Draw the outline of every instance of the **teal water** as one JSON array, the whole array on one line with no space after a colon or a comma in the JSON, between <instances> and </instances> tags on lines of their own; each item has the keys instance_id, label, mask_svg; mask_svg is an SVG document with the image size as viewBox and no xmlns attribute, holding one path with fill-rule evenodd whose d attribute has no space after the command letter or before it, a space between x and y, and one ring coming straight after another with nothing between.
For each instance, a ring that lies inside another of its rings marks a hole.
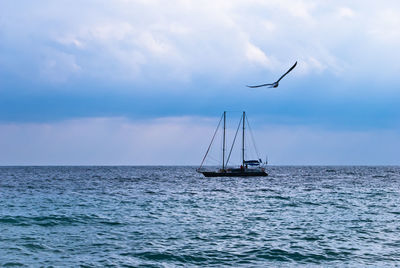
<instances>
[{"instance_id":1,"label":"teal water","mask_svg":"<svg viewBox=\"0 0 400 268\"><path fill-rule=\"evenodd\" d=\"M259 178L204 178L195 172L195 167L0 167L0 266L55 267L97 267L101 266L118 267L205 267L331 266L336 267L351 266L367 267L400 266L400 167L272 167L268 169L270 176Z\"/></svg>"}]
</instances>

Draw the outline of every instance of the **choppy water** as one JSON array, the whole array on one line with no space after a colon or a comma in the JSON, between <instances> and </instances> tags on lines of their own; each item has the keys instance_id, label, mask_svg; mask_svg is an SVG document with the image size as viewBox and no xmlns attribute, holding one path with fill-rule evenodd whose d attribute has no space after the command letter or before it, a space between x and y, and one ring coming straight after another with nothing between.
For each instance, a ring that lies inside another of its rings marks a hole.
<instances>
[{"instance_id":1,"label":"choppy water","mask_svg":"<svg viewBox=\"0 0 400 268\"><path fill-rule=\"evenodd\" d=\"M261 178L204 178L191 167L1 167L0 172L0 266L81 266L85 267L104 266L126 267L151 266L155 267L224 266L244 267L287 266L400 266L400 167L269 167L270 176Z\"/></svg>"}]
</instances>

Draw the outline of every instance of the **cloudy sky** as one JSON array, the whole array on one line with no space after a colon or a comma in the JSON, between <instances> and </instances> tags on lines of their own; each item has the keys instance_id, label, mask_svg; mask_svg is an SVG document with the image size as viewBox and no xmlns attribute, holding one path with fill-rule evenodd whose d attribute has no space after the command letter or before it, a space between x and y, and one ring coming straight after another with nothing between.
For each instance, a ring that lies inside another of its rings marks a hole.
<instances>
[{"instance_id":1,"label":"cloudy sky","mask_svg":"<svg viewBox=\"0 0 400 268\"><path fill-rule=\"evenodd\" d=\"M91 165L196 165L200 163L223 110L247 111L261 153L268 156L271 164L300 165L400 164L400 52L400 2L393 0L378 1L362 0L347 1L335 0L211 0L174 0L168 1L150 0L14 1L0 0L0 165ZM273 82L296 61L299 65L274 89L249 89L244 85Z\"/></svg>"}]
</instances>

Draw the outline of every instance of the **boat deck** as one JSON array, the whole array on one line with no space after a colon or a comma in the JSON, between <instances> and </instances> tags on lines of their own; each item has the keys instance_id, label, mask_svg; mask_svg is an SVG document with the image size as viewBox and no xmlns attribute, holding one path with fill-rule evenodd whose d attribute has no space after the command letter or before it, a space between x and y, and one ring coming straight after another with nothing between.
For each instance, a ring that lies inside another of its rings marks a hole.
<instances>
[{"instance_id":1,"label":"boat deck","mask_svg":"<svg viewBox=\"0 0 400 268\"><path fill-rule=\"evenodd\" d=\"M227 171L223 172L215 171L203 171L199 173L201 173L206 177L259 177L263 176L262 177L268 176L268 174L264 171L235 171L231 172Z\"/></svg>"}]
</instances>

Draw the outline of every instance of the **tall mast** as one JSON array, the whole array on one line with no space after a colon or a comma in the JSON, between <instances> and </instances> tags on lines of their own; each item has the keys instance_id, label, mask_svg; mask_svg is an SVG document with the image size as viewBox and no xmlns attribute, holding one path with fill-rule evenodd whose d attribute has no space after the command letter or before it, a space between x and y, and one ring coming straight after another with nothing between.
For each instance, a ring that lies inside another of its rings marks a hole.
<instances>
[{"instance_id":1,"label":"tall mast","mask_svg":"<svg viewBox=\"0 0 400 268\"><path fill-rule=\"evenodd\" d=\"M245 167L245 160L244 156L245 148L245 111L243 111L243 121L242 138L242 166Z\"/></svg>"},{"instance_id":2,"label":"tall mast","mask_svg":"<svg viewBox=\"0 0 400 268\"><path fill-rule=\"evenodd\" d=\"M222 170L226 169L225 168L225 146L226 140L225 142L226 128L226 111L224 111L224 117L223 134L223 149L222 166Z\"/></svg>"}]
</instances>

